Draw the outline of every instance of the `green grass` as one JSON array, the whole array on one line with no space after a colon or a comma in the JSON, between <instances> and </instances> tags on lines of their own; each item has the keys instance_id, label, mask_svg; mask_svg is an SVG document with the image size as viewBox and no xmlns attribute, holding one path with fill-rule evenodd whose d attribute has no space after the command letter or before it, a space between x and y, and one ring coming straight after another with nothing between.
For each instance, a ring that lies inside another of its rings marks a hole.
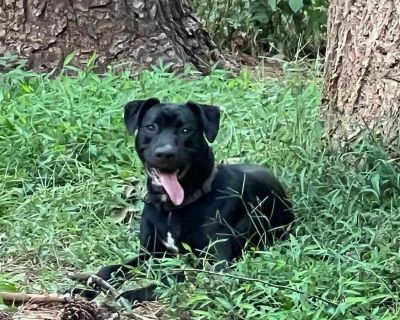
<instances>
[{"instance_id":1,"label":"green grass","mask_svg":"<svg viewBox=\"0 0 400 320\"><path fill-rule=\"evenodd\" d=\"M400 170L368 137L351 152L340 154L330 151L322 137L323 131L318 119L318 108L320 101L320 80L288 69L284 78L258 80L245 73L233 79L218 71L202 79L188 73L185 78L171 75L159 68L151 72L143 72L133 81L127 74L98 76L88 71L80 71L76 77L61 76L54 79L18 69L0 76L0 290L25 290L29 292L62 292L73 284L65 277L68 271L96 270L99 266L134 255L138 250L137 221L141 212L140 191L129 204L121 193L129 180L143 181L141 166L133 150L132 138L128 137L122 122L122 107L128 100L155 96L163 100L182 102L189 100L218 105L223 110L222 126L214 148L218 162L226 158L257 163L270 167L285 184L293 200L297 221L295 233L290 239L262 252L248 252L227 277L203 272L188 272L193 281L162 288L162 296L173 319L183 318L189 309L195 319L400 319L400 265ZM164 261L163 268L188 268L185 258ZM123 223L116 223L118 210L128 207L130 212ZM204 271L211 269L204 263Z\"/></svg>"}]
</instances>

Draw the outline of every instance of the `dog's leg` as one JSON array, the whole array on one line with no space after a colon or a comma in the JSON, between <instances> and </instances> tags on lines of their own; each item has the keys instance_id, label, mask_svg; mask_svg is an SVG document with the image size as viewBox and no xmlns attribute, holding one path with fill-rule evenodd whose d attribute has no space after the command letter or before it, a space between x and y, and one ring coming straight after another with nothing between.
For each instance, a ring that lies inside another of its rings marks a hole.
<instances>
[{"instance_id":1,"label":"dog's leg","mask_svg":"<svg viewBox=\"0 0 400 320\"><path fill-rule=\"evenodd\" d=\"M226 239L217 241L213 246L212 250L214 251L216 257L219 262L215 267L215 272L224 271L228 270L229 264L237 254L234 250L241 250L237 244L235 247L235 242L239 241L232 236ZM157 297L155 290L158 286L156 284L152 284L145 287L140 288L126 291L122 293L119 297L123 297L133 304L135 302L139 303L145 301L154 301ZM172 275L177 282L182 282L185 280L185 276L183 272L179 272L173 275ZM169 284L167 275L163 275L161 278L161 283L166 286Z\"/></svg>"},{"instance_id":2,"label":"dog's leg","mask_svg":"<svg viewBox=\"0 0 400 320\"><path fill-rule=\"evenodd\" d=\"M140 303L144 301L154 301L156 298L155 290L158 286L154 284L151 284L151 285L144 287L132 290L128 290L122 293L118 298L124 298L134 305L135 301L136 303Z\"/></svg>"},{"instance_id":3,"label":"dog's leg","mask_svg":"<svg viewBox=\"0 0 400 320\"><path fill-rule=\"evenodd\" d=\"M144 301L153 301L157 298L157 294L155 292L156 287L157 289L157 284L152 284L145 287L131 290L128 290L122 293L119 297L121 297L127 299L130 303L134 304L136 301L136 303L140 303ZM174 273L175 280L178 282L182 282L186 279L183 272L179 272L175 274ZM169 282L168 281L168 277L165 275L161 277L161 283L166 286L168 286Z\"/></svg>"},{"instance_id":4,"label":"dog's leg","mask_svg":"<svg viewBox=\"0 0 400 320\"><path fill-rule=\"evenodd\" d=\"M126 277L129 272L132 268L136 268L140 266L142 263L150 258L150 254L141 254L129 260L122 264L111 265L102 267L97 273L96 275L101 278L107 281L108 280L113 276L116 278L122 278Z\"/></svg>"},{"instance_id":5,"label":"dog's leg","mask_svg":"<svg viewBox=\"0 0 400 320\"><path fill-rule=\"evenodd\" d=\"M95 275L99 277L108 282L113 276L116 278L124 278L132 268L136 268L150 257L150 255L145 253L137 256L127 261L123 264L119 264L106 266L101 268ZM95 286L93 289L85 289L75 288L71 291L69 291L71 295L78 295L89 300L94 299L99 293L102 289Z\"/></svg>"}]
</instances>

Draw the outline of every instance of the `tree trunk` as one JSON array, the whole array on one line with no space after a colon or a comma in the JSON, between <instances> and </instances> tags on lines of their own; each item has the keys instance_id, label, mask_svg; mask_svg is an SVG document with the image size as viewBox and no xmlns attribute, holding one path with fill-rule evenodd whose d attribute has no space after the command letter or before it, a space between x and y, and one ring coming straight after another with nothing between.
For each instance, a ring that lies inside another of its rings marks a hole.
<instances>
[{"instance_id":1,"label":"tree trunk","mask_svg":"<svg viewBox=\"0 0 400 320\"><path fill-rule=\"evenodd\" d=\"M101 73L107 65L113 65L126 70L139 70L155 64L160 57L165 63L172 63L174 69L178 69L189 64L204 73L209 73L211 63L219 62L228 64L218 52L208 33L204 30L185 0L16 0L0 0L0 56L9 53L28 59L27 67L37 71L48 71L56 68L60 70L67 55L71 52L77 53L72 63L81 67L95 51L99 55L97 64Z\"/></svg>"},{"instance_id":2,"label":"tree trunk","mask_svg":"<svg viewBox=\"0 0 400 320\"><path fill-rule=\"evenodd\" d=\"M335 147L343 147L361 140L364 133L372 132L378 136L385 147L399 154L400 146L400 0L332 0L330 2L328 24L328 40L324 75L325 81L322 113L328 133Z\"/></svg>"}]
</instances>

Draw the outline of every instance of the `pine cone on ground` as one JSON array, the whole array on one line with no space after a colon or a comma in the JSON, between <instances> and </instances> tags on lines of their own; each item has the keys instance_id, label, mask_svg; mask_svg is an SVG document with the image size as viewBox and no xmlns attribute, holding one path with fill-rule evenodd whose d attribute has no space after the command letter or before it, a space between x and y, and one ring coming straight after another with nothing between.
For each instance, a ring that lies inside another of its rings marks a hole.
<instances>
[{"instance_id":1,"label":"pine cone on ground","mask_svg":"<svg viewBox=\"0 0 400 320\"><path fill-rule=\"evenodd\" d=\"M0 320L12 320L12 317L8 314L0 311Z\"/></svg>"},{"instance_id":2,"label":"pine cone on ground","mask_svg":"<svg viewBox=\"0 0 400 320\"><path fill-rule=\"evenodd\" d=\"M63 310L61 314L61 320L102 320L101 314L99 316L99 311L96 306L89 302L81 300L76 300L68 303Z\"/></svg>"}]
</instances>

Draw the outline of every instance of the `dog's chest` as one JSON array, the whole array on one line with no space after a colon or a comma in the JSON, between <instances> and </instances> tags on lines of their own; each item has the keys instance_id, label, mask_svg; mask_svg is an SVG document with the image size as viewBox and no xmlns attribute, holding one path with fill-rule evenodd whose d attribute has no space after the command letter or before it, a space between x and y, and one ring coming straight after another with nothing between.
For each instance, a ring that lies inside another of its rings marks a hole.
<instances>
[{"instance_id":1,"label":"dog's chest","mask_svg":"<svg viewBox=\"0 0 400 320\"><path fill-rule=\"evenodd\" d=\"M166 240L162 240L162 242L167 249L173 252L177 253L179 252L179 248L177 247L177 243L175 238L172 236L172 232L168 231L167 233Z\"/></svg>"},{"instance_id":2,"label":"dog's chest","mask_svg":"<svg viewBox=\"0 0 400 320\"><path fill-rule=\"evenodd\" d=\"M174 216L173 212L169 212L168 215L166 226L166 234L165 232L161 240L161 241L168 250L172 252L176 253L180 252L178 247L181 240L181 221Z\"/></svg>"},{"instance_id":3,"label":"dog's chest","mask_svg":"<svg viewBox=\"0 0 400 320\"><path fill-rule=\"evenodd\" d=\"M194 211L186 211L184 212L172 212L168 213L168 217L163 231L159 238L168 251L175 253L180 252L183 248L182 244L184 243L195 249L206 245L208 243L203 241L204 235L204 219Z\"/></svg>"}]
</instances>

